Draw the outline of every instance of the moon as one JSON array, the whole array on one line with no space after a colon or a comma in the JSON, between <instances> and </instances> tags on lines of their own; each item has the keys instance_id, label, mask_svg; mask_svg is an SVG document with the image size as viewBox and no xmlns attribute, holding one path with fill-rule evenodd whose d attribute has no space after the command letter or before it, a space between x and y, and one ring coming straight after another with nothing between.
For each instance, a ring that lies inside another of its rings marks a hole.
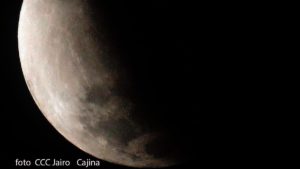
<instances>
[{"instance_id":1,"label":"moon","mask_svg":"<svg viewBox=\"0 0 300 169\"><path fill-rule=\"evenodd\" d=\"M109 28L107 19L93 0L27 0L23 2L20 16L18 33L20 60L23 73L28 87L34 99L40 110L57 131L78 148L91 155L103 160L122 165L136 167L165 167L177 164L183 160L182 153L179 145L180 139L175 139L169 129L158 122L159 118L156 108L147 109L142 106L141 95L136 89L138 85L135 80L127 64L123 61L124 57L112 39L113 35Z\"/></svg>"}]
</instances>

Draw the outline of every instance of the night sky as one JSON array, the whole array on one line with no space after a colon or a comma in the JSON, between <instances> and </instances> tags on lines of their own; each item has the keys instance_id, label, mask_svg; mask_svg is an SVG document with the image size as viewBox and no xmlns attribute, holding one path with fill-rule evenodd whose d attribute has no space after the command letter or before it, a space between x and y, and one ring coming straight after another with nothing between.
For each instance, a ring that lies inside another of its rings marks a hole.
<instances>
[{"instance_id":1,"label":"night sky","mask_svg":"<svg viewBox=\"0 0 300 169\"><path fill-rule=\"evenodd\" d=\"M179 90L174 95L174 86L168 85L167 80L174 80L176 75L161 80L166 81L163 86L169 89L171 97L187 98L190 102L189 113L183 112L183 107L174 116L181 115L185 121L177 126L184 128L189 123L187 119L196 124L189 132L193 133L193 137L187 138L193 140L194 148L193 154L194 158L187 162L170 168L182 168L224 166L230 166L243 159L239 155L248 150L251 145L241 143L246 139L242 134L248 129L242 130L239 126L248 121L245 115L239 114L251 111L242 95L251 93L251 87L246 92L243 86L247 82L242 78L249 75L244 67L249 66L245 59L251 54L247 45L243 45L243 39L251 36L251 32L241 20L245 20L247 16L240 17L239 13L242 9L233 11L224 9L222 4L206 4L188 3L184 1L177 3L170 1L153 1L146 3L129 1L124 8L131 8L127 11L134 11L129 15L136 17L131 22L131 26L141 28L141 37L147 40L149 44L157 42L157 47L151 52L160 54L153 63L162 71L167 67L166 71L173 71L177 74L183 74L183 81L176 85L181 85L185 92ZM95 159L95 158L78 149L70 143L51 126L35 104L26 86L18 57L17 30L19 14L22 0L7 0L1 7L1 35L1 97L1 122L3 133L1 153L1 165L15 167L14 159L25 159L33 161L37 158L53 158L71 160L74 164L77 159ZM109 163L101 160L101 168L128 168ZM170 54L174 60L169 64ZM149 25L145 20L151 21ZM142 51L143 47L137 49ZM161 37L158 41L157 37Z\"/></svg>"}]
</instances>

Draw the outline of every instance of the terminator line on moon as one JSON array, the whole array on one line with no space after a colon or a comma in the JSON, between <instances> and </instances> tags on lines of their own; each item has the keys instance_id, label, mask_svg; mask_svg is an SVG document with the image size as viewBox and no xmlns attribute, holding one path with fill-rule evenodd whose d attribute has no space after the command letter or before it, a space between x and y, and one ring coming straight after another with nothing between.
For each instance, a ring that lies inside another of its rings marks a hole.
<instances>
[{"instance_id":1,"label":"terminator line on moon","mask_svg":"<svg viewBox=\"0 0 300 169\"><path fill-rule=\"evenodd\" d=\"M36 103L49 122L68 140L82 150L100 159L123 165L137 167L163 167L173 165L181 161L180 157L176 152L176 145L171 149L166 150L162 149L165 145L158 145L163 140L168 140L167 133L160 127L155 128L153 124L148 124L147 119L139 118L139 111L134 92L130 74L117 57L123 57L115 51L113 45L106 36L105 26L95 22L93 0L25 0L21 10L18 34L20 58L23 73L28 87ZM163 142L168 145L168 141Z\"/></svg>"}]
</instances>

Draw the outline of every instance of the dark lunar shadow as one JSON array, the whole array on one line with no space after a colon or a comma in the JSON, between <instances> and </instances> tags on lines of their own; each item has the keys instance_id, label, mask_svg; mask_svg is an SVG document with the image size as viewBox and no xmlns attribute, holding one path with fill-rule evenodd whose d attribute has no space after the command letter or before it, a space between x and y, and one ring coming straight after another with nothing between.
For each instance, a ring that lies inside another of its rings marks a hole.
<instances>
[{"instance_id":1,"label":"dark lunar shadow","mask_svg":"<svg viewBox=\"0 0 300 169\"><path fill-rule=\"evenodd\" d=\"M101 1L93 0L91 3L94 19L99 21L99 25L106 25L105 29L107 41L114 47L111 52L115 54L115 60L119 60L129 73L131 77L131 81L132 85L130 89L124 87L126 97L130 97L138 105L131 117L151 130L163 130L170 134L167 140L158 140L148 145L149 151L155 145L159 145L161 141L167 146L169 142L170 147L164 147L164 152L170 151L173 149L184 151L184 154L191 154L190 149L195 149L196 136L200 134L199 127L200 123L197 117L199 117L201 106L205 104L204 98L200 95L200 78L204 75L199 74L199 67L201 66L193 47L195 31L194 26L198 24L198 20L193 14L193 7L189 12L185 9L191 7L187 4L177 3L169 1L163 2L165 3L144 1L135 2L121 1ZM154 152L159 150L153 150L153 154L160 156L163 152Z\"/></svg>"}]
</instances>

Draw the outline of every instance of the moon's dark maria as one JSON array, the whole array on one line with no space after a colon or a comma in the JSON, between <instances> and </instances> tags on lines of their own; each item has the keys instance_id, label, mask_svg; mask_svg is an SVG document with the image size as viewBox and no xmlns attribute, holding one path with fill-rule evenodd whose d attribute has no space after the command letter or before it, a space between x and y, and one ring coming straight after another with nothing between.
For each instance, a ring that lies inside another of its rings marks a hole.
<instances>
[{"instance_id":1,"label":"moon's dark maria","mask_svg":"<svg viewBox=\"0 0 300 169\"><path fill-rule=\"evenodd\" d=\"M118 164L135 167L166 167L184 161L187 153L185 146L188 139L179 121L175 122L170 120L179 119L178 113L171 114L177 109L184 110L189 108L179 107L183 103L171 95L172 91L163 90L156 92L147 89L158 87L151 84L157 74L162 74L157 66L156 75L143 73L156 67L144 66L146 62L155 63L150 56L148 48L136 49L135 57L130 58L132 50L124 51L121 45L130 46L123 40L131 36L123 36L117 29L122 25L126 28L126 18L122 19L123 24L113 24L104 8L99 1L93 0L25 0L21 10L18 34L20 58L23 73L28 87L36 103L44 115L55 128L59 132L68 140L82 150L100 159ZM130 63L133 58L137 60L137 66ZM166 95L173 97L173 101L167 101ZM170 107L167 103L172 102ZM159 94L165 92L164 96ZM136 72L137 68L141 72ZM160 80L165 79L161 76Z\"/></svg>"}]
</instances>

